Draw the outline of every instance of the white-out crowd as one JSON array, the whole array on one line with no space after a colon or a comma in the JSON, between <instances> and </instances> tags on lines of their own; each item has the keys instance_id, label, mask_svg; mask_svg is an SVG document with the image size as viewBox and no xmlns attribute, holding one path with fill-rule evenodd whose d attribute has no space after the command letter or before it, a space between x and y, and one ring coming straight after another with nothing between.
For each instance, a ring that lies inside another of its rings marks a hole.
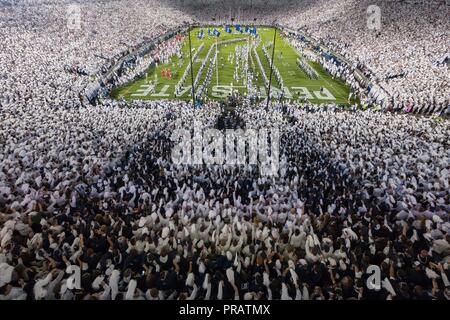
<instances>
[{"instance_id":1,"label":"white-out crowd","mask_svg":"<svg viewBox=\"0 0 450 320\"><path fill-rule=\"evenodd\" d=\"M87 105L82 97L84 87L129 50L148 38L154 38L185 22L195 21L199 16L158 1L81 1L81 30L67 30L65 1L30 1L4 1L0 3L0 249L0 300L21 299L98 299L102 300L235 299L335 300L344 299L450 299L450 143L449 121L367 109L363 111L354 106L346 110L332 104L322 105L272 103L268 110L264 105L240 105L232 112L211 101L196 109L187 102L165 101L115 101L107 99L95 106ZM276 10L254 9L255 16L304 29L365 68L395 98L392 103L437 103L445 108L449 95L447 65L430 65L445 49L449 22L445 20L445 7L412 10L409 24L399 13L414 6L381 1L386 14L380 34L365 34L360 25L347 23L363 14L359 1L305 1L286 17ZM227 128L256 128L278 127L281 131L279 176L262 177L254 166L205 166L175 165L171 160L173 130L181 128L193 129L194 120L209 129L220 123ZM367 284L369 266L378 266L381 290L372 290ZM69 286L68 266L78 266L81 270L80 287ZM403 78L385 79L394 72L406 73ZM203 9L206 21L215 11ZM87 75L67 70L85 70Z\"/></svg>"},{"instance_id":2,"label":"white-out crowd","mask_svg":"<svg viewBox=\"0 0 450 320\"><path fill-rule=\"evenodd\" d=\"M353 68L357 67L363 70L370 80L381 87L380 91L387 92L389 96L385 103L387 108L411 112L415 109L436 111L448 110L450 103L450 89L449 52L450 7L447 1L435 0L426 1L368 0L289 0L273 1L271 7L266 0L254 0L250 5L238 0L227 1L233 9L227 10L220 1L213 1L207 11L203 6L198 7L187 4L185 8L199 20L217 21L230 23L230 15L244 23L269 25L276 24L295 30L312 38L349 60ZM370 8L374 5L379 8L379 20ZM379 28L376 22L380 21Z\"/></svg>"}]
</instances>

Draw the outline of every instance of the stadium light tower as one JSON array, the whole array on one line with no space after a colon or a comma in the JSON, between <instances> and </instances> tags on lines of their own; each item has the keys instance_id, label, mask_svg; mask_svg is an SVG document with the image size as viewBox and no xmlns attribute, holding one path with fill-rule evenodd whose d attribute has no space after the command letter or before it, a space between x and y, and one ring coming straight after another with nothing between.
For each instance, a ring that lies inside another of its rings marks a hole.
<instances>
[{"instance_id":1,"label":"stadium light tower","mask_svg":"<svg viewBox=\"0 0 450 320\"><path fill-rule=\"evenodd\" d=\"M189 52L190 60L191 78L191 89L193 104L194 109L195 107L195 91L194 84L193 65L192 56L191 37L191 26L188 31L189 41Z\"/></svg>"},{"instance_id":2,"label":"stadium light tower","mask_svg":"<svg viewBox=\"0 0 450 320\"><path fill-rule=\"evenodd\" d=\"M275 26L274 31L274 35L272 49L272 56L271 60L270 69L269 83L267 97L267 102L266 109L268 109L269 108L270 98L271 89L272 81L273 68L274 60L275 46L276 42L277 30L276 26ZM275 25L275 21L276 22L275 20L273 23Z\"/></svg>"}]
</instances>

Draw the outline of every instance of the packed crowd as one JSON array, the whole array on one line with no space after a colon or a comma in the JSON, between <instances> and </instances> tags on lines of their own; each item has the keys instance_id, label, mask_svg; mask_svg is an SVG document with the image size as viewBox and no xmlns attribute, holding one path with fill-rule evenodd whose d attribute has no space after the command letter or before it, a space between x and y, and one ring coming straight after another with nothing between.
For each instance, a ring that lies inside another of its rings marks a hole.
<instances>
[{"instance_id":1,"label":"packed crowd","mask_svg":"<svg viewBox=\"0 0 450 320\"><path fill-rule=\"evenodd\" d=\"M182 103L143 103L141 107L126 109L109 106L98 109L61 110L61 116L48 118L48 110L36 109L39 125L30 136L30 123L16 120L14 112L7 113L2 133L15 121L20 135L4 137L6 142L1 174L2 184L0 202L2 210L0 286L2 299L344 299L449 299L448 270L450 255L448 214L450 210L448 123L435 123L428 119L379 113L371 111L341 112L318 109L314 112L303 111L299 106L274 105L272 109L246 107L237 109L237 117L245 128L282 127L280 168L278 177L261 177L254 167L199 166L175 165L171 160L171 133L176 128L193 128L194 119L206 128L213 127L223 110L215 103L196 110ZM366 287L367 269L371 265L380 266L382 288L377 292ZM68 288L65 269L71 265L81 266L82 274L81 288ZM56 128L63 131L57 136L47 133Z\"/></svg>"},{"instance_id":2,"label":"packed crowd","mask_svg":"<svg viewBox=\"0 0 450 320\"><path fill-rule=\"evenodd\" d=\"M212 1L208 11L203 7L188 6L184 8L198 19L213 22L217 21L230 23L230 16L244 23L271 24L275 23L296 30L313 38L333 51L345 57L354 67L358 67L364 71L371 81L380 86L379 91L389 93L389 99L385 99L384 107L399 110L420 109L425 113L439 112L448 109L450 104L449 51L450 7L447 1L436 0L424 1L399 1L383 0L374 2L369 0L345 0L341 1L325 0L262 1L256 0L246 6L242 1L230 0L230 7L224 8L220 1ZM373 11L368 8L374 4L380 8L380 29ZM270 6L270 15L266 10Z\"/></svg>"},{"instance_id":3,"label":"packed crowd","mask_svg":"<svg viewBox=\"0 0 450 320\"><path fill-rule=\"evenodd\" d=\"M101 75L105 68L148 37L153 38L192 18L183 11L151 1L81 1L82 29L76 32L67 29L64 2L36 1L3 1L0 5L0 184L0 300L25 299L45 300L62 299L132 300L207 299L300 299L304 300L375 299L450 299L450 227L450 128L448 120L436 121L429 118L352 109L343 113L334 105L319 106L274 104L268 110L262 106L239 106L231 117L221 105L210 102L197 109L185 102L151 101L130 102L106 100L97 106L85 106L79 94L91 78ZM200 122L203 128L217 127L220 118L225 128L259 128L276 127L280 129L280 168L277 176L262 177L255 166L205 166L175 165L171 157L173 148L172 131L181 128L191 129ZM407 76L403 91L397 91L399 98L420 90L422 82ZM418 63L426 94L430 84L441 79L442 66L436 67L436 78L427 82L429 73ZM367 285L371 266L380 267L380 288L374 289ZM81 282L73 287L66 268L77 265L81 270ZM436 99L448 99L448 87L443 87ZM430 59L441 49L434 47L429 51ZM323 10L324 22L330 16Z\"/></svg>"},{"instance_id":4,"label":"packed crowd","mask_svg":"<svg viewBox=\"0 0 450 320\"><path fill-rule=\"evenodd\" d=\"M154 39L179 26L186 22L192 21L188 15L158 1L131 0L115 1L77 1L78 11L69 10L72 1L36 0L31 1L20 0L16 1L1 1L0 6L0 46L0 86L2 90L0 103L26 103L33 105L79 106L82 102L80 95L91 81L99 78L122 57L147 40ZM86 75L81 75L66 71L67 67L76 66L86 71Z\"/></svg>"}]
</instances>

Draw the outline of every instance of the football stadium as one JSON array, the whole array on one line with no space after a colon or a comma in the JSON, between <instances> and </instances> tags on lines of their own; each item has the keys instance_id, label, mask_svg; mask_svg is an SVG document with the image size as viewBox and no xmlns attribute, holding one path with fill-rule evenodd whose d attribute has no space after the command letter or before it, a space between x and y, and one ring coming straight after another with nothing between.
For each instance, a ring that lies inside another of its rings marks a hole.
<instances>
[{"instance_id":1,"label":"football stadium","mask_svg":"<svg viewBox=\"0 0 450 320\"><path fill-rule=\"evenodd\" d=\"M47 300L110 300L110 309L131 317L131 305L119 304L119 300L150 300L143 306L152 313L158 307L170 318L244 315L258 317L269 311L273 317L283 310L303 311L311 300L435 300L450 300L450 1L441 0L53 0L0 0L0 300L22 300L39 309ZM348 313L349 305L334 303L331 309L314 304L314 312L334 312L342 307Z\"/></svg>"},{"instance_id":2,"label":"football stadium","mask_svg":"<svg viewBox=\"0 0 450 320\"><path fill-rule=\"evenodd\" d=\"M273 75L273 83L271 87L273 98L279 101L288 100L300 100L318 104L329 101L341 104L356 102L350 93L350 88L343 80L333 78L317 61L317 57L312 46L301 51L296 49L294 33L281 32L272 27L243 26L237 24L233 26L217 27L212 26L198 27L188 31L188 36L177 34L174 45L179 47L179 52L161 63L155 64L138 79L113 89L112 98L129 100L140 99L170 99L191 100L192 84L197 85L195 92L195 99L202 100L209 99L221 101L235 92L245 97L251 97L253 103L266 99L271 71ZM191 55L193 59L192 67L194 82L191 78L190 67ZM271 70L273 54L273 67L276 73Z\"/></svg>"}]
</instances>

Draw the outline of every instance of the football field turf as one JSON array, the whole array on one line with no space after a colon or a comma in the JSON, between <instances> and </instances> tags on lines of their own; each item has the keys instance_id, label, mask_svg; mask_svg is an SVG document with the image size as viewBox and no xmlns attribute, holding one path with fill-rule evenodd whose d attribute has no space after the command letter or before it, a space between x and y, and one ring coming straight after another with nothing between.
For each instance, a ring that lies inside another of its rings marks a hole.
<instances>
[{"instance_id":1,"label":"football field turf","mask_svg":"<svg viewBox=\"0 0 450 320\"><path fill-rule=\"evenodd\" d=\"M192 54L195 58L193 62L193 73L194 79L198 79L195 89L196 93L196 99L207 98L220 101L230 94L232 90L237 90L243 95L247 95L249 89L256 93L259 100L263 100L267 95L267 81L270 77L270 61L272 54L272 46L275 29L261 27L257 28L258 37L247 33L239 33L232 27L233 33L227 33L224 28L210 28L220 31L220 36L209 35L208 26L191 29ZM313 103L348 103L350 88L341 80L332 78L318 63L310 61L290 45L286 36L277 31L274 59L274 66L279 72L280 77L275 76L275 71L272 76L272 94L278 99L298 100L304 98ZM191 72L185 70L190 66L188 36L183 39L181 56L174 55L169 62L151 66L147 71L147 75L112 90L111 95L114 99L139 100L174 99L191 100ZM170 68L171 78L162 76L162 71ZM284 84L284 91L281 95L281 88L280 79ZM202 29L204 33L203 39L198 36ZM304 62L301 68L298 63L299 59ZM245 70L249 70L252 76L248 76ZM202 63L207 58L205 65L201 69ZM180 82L186 71L185 80ZM198 91L203 84L204 91ZM207 80L208 69L210 74Z\"/></svg>"}]
</instances>

